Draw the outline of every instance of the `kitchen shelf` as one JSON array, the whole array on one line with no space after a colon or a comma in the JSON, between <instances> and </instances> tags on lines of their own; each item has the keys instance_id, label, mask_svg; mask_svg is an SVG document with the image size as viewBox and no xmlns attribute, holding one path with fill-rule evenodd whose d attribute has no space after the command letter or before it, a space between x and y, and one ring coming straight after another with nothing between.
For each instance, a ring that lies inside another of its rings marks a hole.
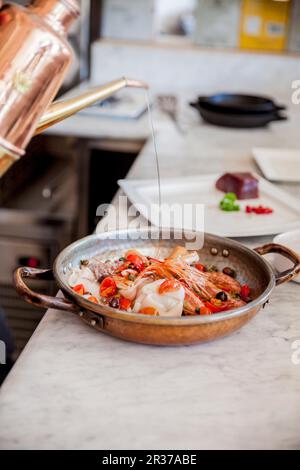
<instances>
[{"instance_id":1,"label":"kitchen shelf","mask_svg":"<svg viewBox=\"0 0 300 470\"><path fill-rule=\"evenodd\" d=\"M179 38L179 39L172 37L172 41L168 36L164 39L162 38L150 41L134 40L126 40L102 38L98 39L96 42L104 45L107 44L111 45L132 47L132 46L157 48L160 49L178 49L190 51L208 51L212 53L220 53L220 52L228 54L249 54L266 55L288 57L300 57L300 52L282 51L271 51L255 49L227 48L214 47L202 46L194 43L190 40L186 38Z\"/></svg>"}]
</instances>

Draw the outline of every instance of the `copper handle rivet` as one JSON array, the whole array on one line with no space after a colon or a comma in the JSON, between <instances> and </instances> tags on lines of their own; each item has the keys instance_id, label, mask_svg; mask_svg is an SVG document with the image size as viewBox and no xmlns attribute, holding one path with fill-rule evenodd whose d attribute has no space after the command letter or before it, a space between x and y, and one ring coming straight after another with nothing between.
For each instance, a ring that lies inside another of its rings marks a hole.
<instances>
[{"instance_id":1,"label":"copper handle rivet","mask_svg":"<svg viewBox=\"0 0 300 470\"><path fill-rule=\"evenodd\" d=\"M96 320L92 320L91 322L91 326L96 326L97 323Z\"/></svg>"},{"instance_id":2,"label":"copper handle rivet","mask_svg":"<svg viewBox=\"0 0 300 470\"><path fill-rule=\"evenodd\" d=\"M226 249L224 249L222 253L222 254L224 257L228 257L229 255L229 251Z\"/></svg>"},{"instance_id":3,"label":"copper handle rivet","mask_svg":"<svg viewBox=\"0 0 300 470\"><path fill-rule=\"evenodd\" d=\"M82 311L79 313L80 318L81 317L83 317L83 315L84 315Z\"/></svg>"},{"instance_id":4,"label":"copper handle rivet","mask_svg":"<svg viewBox=\"0 0 300 470\"><path fill-rule=\"evenodd\" d=\"M218 254L218 249L216 248L211 248L211 250L210 250L212 255L214 255L214 256Z\"/></svg>"}]
</instances>

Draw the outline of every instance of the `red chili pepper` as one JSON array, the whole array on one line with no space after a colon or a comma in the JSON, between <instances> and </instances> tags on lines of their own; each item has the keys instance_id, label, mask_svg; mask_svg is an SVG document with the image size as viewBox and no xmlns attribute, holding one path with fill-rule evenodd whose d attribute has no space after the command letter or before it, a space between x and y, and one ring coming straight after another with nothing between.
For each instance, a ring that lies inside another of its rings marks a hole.
<instances>
[{"instance_id":1,"label":"red chili pepper","mask_svg":"<svg viewBox=\"0 0 300 470\"><path fill-rule=\"evenodd\" d=\"M212 313L211 309L206 306L207 307L200 307L200 315L211 315Z\"/></svg>"},{"instance_id":2,"label":"red chili pepper","mask_svg":"<svg viewBox=\"0 0 300 470\"><path fill-rule=\"evenodd\" d=\"M80 295L84 295L85 293L85 288L83 284L79 284L75 286L74 285L73 289L76 293Z\"/></svg>"},{"instance_id":3,"label":"red chili pepper","mask_svg":"<svg viewBox=\"0 0 300 470\"><path fill-rule=\"evenodd\" d=\"M200 263L196 263L195 266L196 269L202 272L206 271L205 270L205 266Z\"/></svg>"},{"instance_id":4,"label":"red chili pepper","mask_svg":"<svg viewBox=\"0 0 300 470\"><path fill-rule=\"evenodd\" d=\"M130 300L126 298L121 296L119 300L120 309L123 310L127 310L129 309L131 305L131 301Z\"/></svg>"},{"instance_id":5,"label":"red chili pepper","mask_svg":"<svg viewBox=\"0 0 300 470\"><path fill-rule=\"evenodd\" d=\"M158 289L158 292L160 295L165 294L165 293L179 290L181 288L181 284L177 281L173 279L167 279L169 280L165 280L162 284L161 283Z\"/></svg>"},{"instance_id":6,"label":"red chili pepper","mask_svg":"<svg viewBox=\"0 0 300 470\"><path fill-rule=\"evenodd\" d=\"M270 214L274 212L275 211L271 208L262 206L262 205L257 206L253 206L247 205L245 209L246 213L254 213L258 215L263 214Z\"/></svg>"},{"instance_id":7,"label":"red chili pepper","mask_svg":"<svg viewBox=\"0 0 300 470\"><path fill-rule=\"evenodd\" d=\"M117 286L113 278L109 277L107 277L101 282L100 287L100 295L103 297L107 298L112 296L116 294L117 292Z\"/></svg>"},{"instance_id":8,"label":"red chili pepper","mask_svg":"<svg viewBox=\"0 0 300 470\"><path fill-rule=\"evenodd\" d=\"M139 271L141 271L145 268L144 263L142 257L132 251L132 252L127 253L126 258L126 260L133 264L135 268Z\"/></svg>"},{"instance_id":9,"label":"red chili pepper","mask_svg":"<svg viewBox=\"0 0 300 470\"><path fill-rule=\"evenodd\" d=\"M205 302L205 306L213 313L218 313L223 311L227 309L227 306L223 304L225 303L216 299L212 299L209 301Z\"/></svg>"},{"instance_id":10,"label":"red chili pepper","mask_svg":"<svg viewBox=\"0 0 300 470\"><path fill-rule=\"evenodd\" d=\"M250 293L250 287L246 284L244 284L241 288L240 294L243 300L244 299L245 299L249 297Z\"/></svg>"}]
</instances>

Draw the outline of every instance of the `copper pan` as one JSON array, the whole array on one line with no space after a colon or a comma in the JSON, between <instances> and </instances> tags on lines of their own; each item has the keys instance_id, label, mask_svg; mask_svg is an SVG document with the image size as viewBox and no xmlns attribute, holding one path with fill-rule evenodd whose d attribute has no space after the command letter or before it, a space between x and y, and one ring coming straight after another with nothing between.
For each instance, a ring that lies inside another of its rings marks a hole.
<instances>
[{"instance_id":1,"label":"copper pan","mask_svg":"<svg viewBox=\"0 0 300 470\"><path fill-rule=\"evenodd\" d=\"M77 241L63 250L57 258L52 269L45 270L21 267L15 271L14 280L17 291L25 301L39 307L54 308L71 312L96 330L122 339L139 343L161 345L185 345L204 342L225 336L239 329L255 316L268 301L275 286L290 280L300 272L300 257L288 248L273 243L252 250L233 240L205 233L203 248L199 252L203 264L215 264L220 269L229 266L236 270L239 280L251 286L253 300L241 308L208 316L195 316L170 319L123 312L109 307L94 304L73 292L66 282L71 269L79 265L80 260L99 255L105 259L111 256L121 256L130 246L140 249L147 254L153 254L159 241L146 239L150 233L148 229L134 229L125 231L111 232L90 236ZM24 278L33 279L55 279L64 296L63 298L45 296L31 290L24 282ZM279 253L293 261L293 267L287 271L275 274L271 266L262 256L269 253ZM190 239L191 233L184 239L177 239L178 233L172 232L170 239L160 241L160 254L165 257L176 245L183 245Z\"/></svg>"}]
</instances>

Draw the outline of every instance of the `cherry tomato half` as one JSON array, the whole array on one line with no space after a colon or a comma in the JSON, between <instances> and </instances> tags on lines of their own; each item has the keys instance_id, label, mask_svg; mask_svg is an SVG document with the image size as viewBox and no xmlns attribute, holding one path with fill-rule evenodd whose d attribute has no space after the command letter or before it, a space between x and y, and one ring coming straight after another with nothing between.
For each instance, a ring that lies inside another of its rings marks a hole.
<instances>
[{"instance_id":1,"label":"cherry tomato half","mask_svg":"<svg viewBox=\"0 0 300 470\"><path fill-rule=\"evenodd\" d=\"M111 297L115 295L117 292L117 286L113 278L109 277L107 277L101 282L100 287L100 295L105 298Z\"/></svg>"},{"instance_id":2,"label":"cherry tomato half","mask_svg":"<svg viewBox=\"0 0 300 470\"><path fill-rule=\"evenodd\" d=\"M246 284L244 284L241 288L240 294L243 299L245 299L249 297L250 293L250 287Z\"/></svg>"},{"instance_id":3,"label":"cherry tomato half","mask_svg":"<svg viewBox=\"0 0 300 470\"><path fill-rule=\"evenodd\" d=\"M11 15L7 14L6 12L2 12L0 15L0 26L4 26L5 25L12 19Z\"/></svg>"},{"instance_id":4,"label":"cherry tomato half","mask_svg":"<svg viewBox=\"0 0 300 470\"><path fill-rule=\"evenodd\" d=\"M148 315L157 316L159 315L159 312L153 307L146 307L142 309L139 312L139 313Z\"/></svg>"},{"instance_id":5,"label":"cherry tomato half","mask_svg":"<svg viewBox=\"0 0 300 470\"><path fill-rule=\"evenodd\" d=\"M205 306L206 307L200 307L200 315L211 315L212 313L212 312L209 308Z\"/></svg>"},{"instance_id":6,"label":"cherry tomato half","mask_svg":"<svg viewBox=\"0 0 300 470\"><path fill-rule=\"evenodd\" d=\"M121 296L119 300L119 305L121 310L127 310L129 309L131 305L131 301L130 300L126 298Z\"/></svg>"},{"instance_id":7,"label":"cherry tomato half","mask_svg":"<svg viewBox=\"0 0 300 470\"><path fill-rule=\"evenodd\" d=\"M141 271L145 268L144 263L142 257L133 251L129 251L126 256L126 260L133 264L135 268L139 271Z\"/></svg>"},{"instance_id":8,"label":"cherry tomato half","mask_svg":"<svg viewBox=\"0 0 300 470\"><path fill-rule=\"evenodd\" d=\"M223 304L225 303L216 299L212 299L209 301L205 302L205 306L213 313L218 313L223 311L227 309L227 306Z\"/></svg>"},{"instance_id":9,"label":"cherry tomato half","mask_svg":"<svg viewBox=\"0 0 300 470\"><path fill-rule=\"evenodd\" d=\"M204 265L200 263L196 263L195 266L196 269L202 272L206 271L205 270L205 266Z\"/></svg>"},{"instance_id":10,"label":"cherry tomato half","mask_svg":"<svg viewBox=\"0 0 300 470\"><path fill-rule=\"evenodd\" d=\"M173 279L167 279L159 286L158 291L159 294L162 295L168 292L171 292L179 290L181 288L181 284L177 281Z\"/></svg>"},{"instance_id":11,"label":"cherry tomato half","mask_svg":"<svg viewBox=\"0 0 300 470\"><path fill-rule=\"evenodd\" d=\"M85 293L85 288L83 284L79 284L73 287L73 291L80 295L84 295Z\"/></svg>"}]
</instances>

